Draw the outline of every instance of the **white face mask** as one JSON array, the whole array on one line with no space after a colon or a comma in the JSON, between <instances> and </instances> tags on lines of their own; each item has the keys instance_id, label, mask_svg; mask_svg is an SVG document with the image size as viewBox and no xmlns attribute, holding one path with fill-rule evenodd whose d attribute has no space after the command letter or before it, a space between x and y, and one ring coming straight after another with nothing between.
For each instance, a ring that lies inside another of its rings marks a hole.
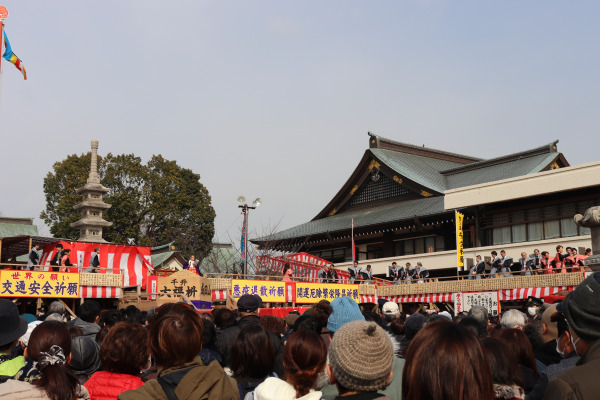
<instances>
[{"instance_id":1,"label":"white face mask","mask_svg":"<svg viewBox=\"0 0 600 400\"><path fill-rule=\"evenodd\" d=\"M578 354L576 346L577 343L580 339L581 338L577 338L577 340L573 341L573 336L571 335L570 339L574 349L575 349L575 351L579 356L579 352Z\"/></svg>"},{"instance_id":2,"label":"white face mask","mask_svg":"<svg viewBox=\"0 0 600 400\"><path fill-rule=\"evenodd\" d=\"M557 345L556 343L556 351L562 358L566 358L566 354L562 351L560 350L559 346L559 342L560 336L557 340L556 338Z\"/></svg>"},{"instance_id":3,"label":"white face mask","mask_svg":"<svg viewBox=\"0 0 600 400\"><path fill-rule=\"evenodd\" d=\"M528 312L530 316L534 317L536 316L536 312L537 308L533 307L528 307Z\"/></svg>"}]
</instances>

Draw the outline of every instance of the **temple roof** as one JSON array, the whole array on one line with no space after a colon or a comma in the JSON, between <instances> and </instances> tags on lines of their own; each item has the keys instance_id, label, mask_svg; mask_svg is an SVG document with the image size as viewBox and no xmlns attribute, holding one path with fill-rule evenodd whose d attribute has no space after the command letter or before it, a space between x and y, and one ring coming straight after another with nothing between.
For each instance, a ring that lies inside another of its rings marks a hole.
<instances>
[{"instance_id":1,"label":"temple roof","mask_svg":"<svg viewBox=\"0 0 600 400\"><path fill-rule=\"evenodd\" d=\"M311 221L266 237L252 240L258 242L284 240L349 229L353 218L357 226L369 226L447 212L443 205L444 191L452 189L526 175L550 169L570 166L562 154L556 151L558 140L536 148L489 159L484 159L401 143L369 133L369 145L358 165L350 177L326 207ZM379 179L382 173L385 179ZM390 195L383 195L384 191Z\"/></svg>"}]
</instances>

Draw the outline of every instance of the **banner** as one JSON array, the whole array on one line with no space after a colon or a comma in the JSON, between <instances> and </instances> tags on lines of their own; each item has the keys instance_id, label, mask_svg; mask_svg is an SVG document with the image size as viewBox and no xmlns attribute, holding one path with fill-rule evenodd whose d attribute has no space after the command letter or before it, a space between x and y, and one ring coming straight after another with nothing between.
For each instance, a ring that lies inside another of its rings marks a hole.
<instances>
[{"instance_id":1,"label":"banner","mask_svg":"<svg viewBox=\"0 0 600 400\"><path fill-rule=\"evenodd\" d=\"M0 297L37 297L70 298L79 298L79 273L66 273L35 271L22 271L2 270L0 273L0 280L1 284L0 293Z\"/></svg>"},{"instance_id":2,"label":"banner","mask_svg":"<svg viewBox=\"0 0 600 400\"><path fill-rule=\"evenodd\" d=\"M303 304L306 303L316 303L322 300L326 300L331 301L337 298L347 296L353 298L358 304L359 300L359 294L358 285L344 284L330 284L306 283L296 282L296 295L295 302Z\"/></svg>"},{"instance_id":3,"label":"banner","mask_svg":"<svg viewBox=\"0 0 600 400\"><path fill-rule=\"evenodd\" d=\"M480 292L458 293L455 294L455 315L457 315L461 312L468 312L473 306L477 305L482 306L487 309L489 316L499 316L499 297L497 291L492 291L490 292Z\"/></svg>"},{"instance_id":4,"label":"banner","mask_svg":"<svg viewBox=\"0 0 600 400\"><path fill-rule=\"evenodd\" d=\"M246 258L246 246L247 224L247 212L243 212L244 216L242 230L240 246L241 258L242 264L245 265L247 261ZM247 271L244 267L244 274Z\"/></svg>"},{"instance_id":5,"label":"banner","mask_svg":"<svg viewBox=\"0 0 600 400\"><path fill-rule=\"evenodd\" d=\"M177 297L180 302L180 295L184 295L193 301L205 301L212 302L211 284L209 279L201 277L198 275L186 270L182 270L167 277L158 277L157 282L157 289L156 294L161 295L165 295Z\"/></svg>"},{"instance_id":6,"label":"banner","mask_svg":"<svg viewBox=\"0 0 600 400\"><path fill-rule=\"evenodd\" d=\"M231 295L236 299L245 294L256 294L260 296L264 302L286 302L285 290L286 286L285 282L277 281L247 280L233 279L231 285Z\"/></svg>"},{"instance_id":7,"label":"banner","mask_svg":"<svg viewBox=\"0 0 600 400\"><path fill-rule=\"evenodd\" d=\"M457 254L457 266L458 270L464 269L464 252L463 246L464 242L463 233L463 223L464 215L457 211L455 212L456 228L456 232Z\"/></svg>"}]
</instances>

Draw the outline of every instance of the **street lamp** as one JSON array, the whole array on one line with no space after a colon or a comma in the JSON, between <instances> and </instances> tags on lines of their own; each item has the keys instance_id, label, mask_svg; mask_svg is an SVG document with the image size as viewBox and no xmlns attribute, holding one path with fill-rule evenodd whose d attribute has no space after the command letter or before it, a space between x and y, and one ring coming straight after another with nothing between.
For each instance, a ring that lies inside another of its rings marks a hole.
<instances>
[{"instance_id":1,"label":"street lamp","mask_svg":"<svg viewBox=\"0 0 600 400\"><path fill-rule=\"evenodd\" d=\"M242 211L244 217L242 229L241 247L241 251L243 258L243 272L245 277L247 274L247 267L248 245L248 215L250 209L256 209L262 202L261 198L256 198L253 202L251 207L246 203L246 199L244 196L240 196L237 198L238 206Z\"/></svg>"}]
</instances>

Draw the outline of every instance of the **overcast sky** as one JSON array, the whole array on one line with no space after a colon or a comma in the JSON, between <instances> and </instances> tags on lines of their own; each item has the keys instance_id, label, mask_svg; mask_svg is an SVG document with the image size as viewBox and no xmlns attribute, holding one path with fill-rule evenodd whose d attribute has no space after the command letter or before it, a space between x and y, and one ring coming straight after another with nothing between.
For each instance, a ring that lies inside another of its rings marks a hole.
<instances>
[{"instance_id":1,"label":"overcast sky","mask_svg":"<svg viewBox=\"0 0 600 400\"><path fill-rule=\"evenodd\" d=\"M145 160L158 153L201 175L201 182L209 189L216 212L216 241L239 241L241 218L235 198L243 193L250 201L260 196L264 203L250 214L251 237L273 230L288 228L312 219L344 184L368 147L367 130L398 141L486 158L499 156L560 140L558 147L572 165L597 161L600 92L598 39L600 2L530 1L264 1L0 0L11 13L5 24L13 50L27 67L27 82L15 68L3 61L0 106L0 213L10 217L34 217L41 233L50 233L38 217L45 206L43 179L54 163L70 154L88 152L92 138L100 141L99 153L133 153Z\"/></svg>"}]
</instances>

